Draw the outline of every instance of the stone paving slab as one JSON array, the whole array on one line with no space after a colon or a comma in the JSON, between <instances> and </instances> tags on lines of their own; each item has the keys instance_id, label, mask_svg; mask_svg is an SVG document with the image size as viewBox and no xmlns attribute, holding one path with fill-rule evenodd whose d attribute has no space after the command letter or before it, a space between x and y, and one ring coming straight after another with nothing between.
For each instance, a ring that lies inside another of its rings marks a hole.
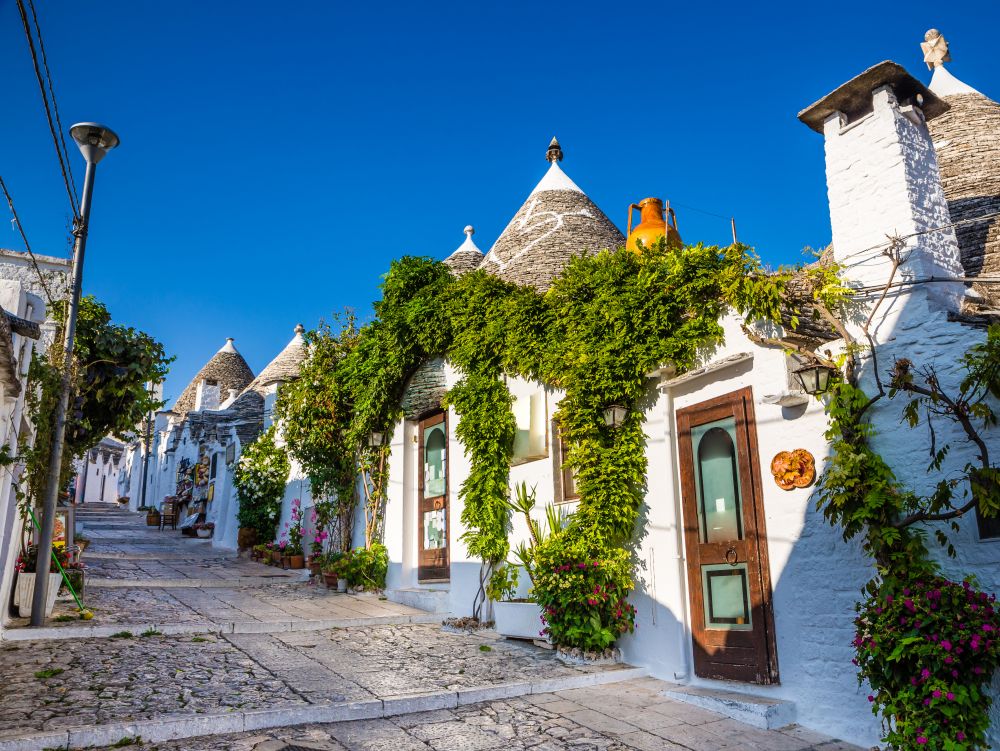
<instances>
[{"instance_id":1,"label":"stone paving slab","mask_svg":"<svg viewBox=\"0 0 1000 751\"><path fill-rule=\"evenodd\" d=\"M671 725L647 729L626 718L680 715L691 707L661 696L665 684L648 678L550 694L538 694L389 717L376 717L337 722L317 722L232 734L218 734L155 744L157 751L277 751L286 743L303 743L331 751L492 751L682 751L863 751L857 747L792 725L779 731L760 731L716 715L692 714L690 723L680 719ZM588 709L586 705L602 701L601 710Z\"/></svg>"},{"instance_id":2,"label":"stone paving slab","mask_svg":"<svg viewBox=\"0 0 1000 751\"><path fill-rule=\"evenodd\" d=\"M550 651L499 639L495 636L445 633L440 626L414 625L335 629L331 631L196 637L161 635L63 641L34 641L0 646L0 738L94 726L256 710L378 701L380 714L389 715L458 704L460 690L464 702L478 701L491 690L526 694L556 685L565 688L634 676L637 671L623 666L567 666Z\"/></svg>"}]
</instances>

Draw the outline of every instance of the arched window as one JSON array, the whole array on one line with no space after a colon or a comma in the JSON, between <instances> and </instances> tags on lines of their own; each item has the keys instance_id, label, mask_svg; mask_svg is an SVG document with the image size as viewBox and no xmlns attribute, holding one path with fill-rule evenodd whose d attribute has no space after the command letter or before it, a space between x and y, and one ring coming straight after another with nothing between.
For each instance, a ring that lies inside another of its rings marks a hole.
<instances>
[{"instance_id":1,"label":"arched window","mask_svg":"<svg viewBox=\"0 0 1000 751\"><path fill-rule=\"evenodd\" d=\"M702 541L706 543L722 542L743 539L738 466L735 443L730 433L730 426L721 424L734 421L723 420L706 427L697 443L697 458L699 517Z\"/></svg>"}]
</instances>

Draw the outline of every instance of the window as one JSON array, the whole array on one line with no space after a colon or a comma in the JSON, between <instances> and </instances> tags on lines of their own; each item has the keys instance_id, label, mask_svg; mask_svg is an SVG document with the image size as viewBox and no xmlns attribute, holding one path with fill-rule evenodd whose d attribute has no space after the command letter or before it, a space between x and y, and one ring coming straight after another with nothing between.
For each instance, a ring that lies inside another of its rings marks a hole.
<instances>
[{"instance_id":1,"label":"window","mask_svg":"<svg viewBox=\"0 0 1000 751\"><path fill-rule=\"evenodd\" d=\"M1000 539L1000 517L992 517L988 518L983 516L978 506L976 508L976 516L979 536L980 540L993 540Z\"/></svg>"},{"instance_id":2,"label":"window","mask_svg":"<svg viewBox=\"0 0 1000 751\"><path fill-rule=\"evenodd\" d=\"M516 465L548 457L546 399L544 391L538 391L533 393L519 396L514 399L513 410L517 427L514 443L511 464Z\"/></svg>"},{"instance_id":3,"label":"window","mask_svg":"<svg viewBox=\"0 0 1000 751\"><path fill-rule=\"evenodd\" d=\"M555 424L553 424L553 434L558 436L558 450L556 454L556 476L559 482L555 496L557 503L567 503L576 501L580 497L576 479L576 471L565 464L568 453L568 445L564 437Z\"/></svg>"}]
</instances>

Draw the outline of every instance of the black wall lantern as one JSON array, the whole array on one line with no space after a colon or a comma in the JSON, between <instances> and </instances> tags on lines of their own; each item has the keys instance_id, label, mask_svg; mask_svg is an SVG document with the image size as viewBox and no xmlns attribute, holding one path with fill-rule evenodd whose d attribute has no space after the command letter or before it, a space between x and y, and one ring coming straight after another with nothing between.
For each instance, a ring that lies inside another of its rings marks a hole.
<instances>
[{"instance_id":1,"label":"black wall lantern","mask_svg":"<svg viewBox=\"0 0 1000 751\"><path fill-rule=\"evenodd\" d=\"M815 363L797 369L793 372L801 384L804 391L808 394L814 396L824 393L829 389L831 379L835 371L835 369L823 364Z\"/></svg>"},{"instance_id":2,"label":"black wall lantern","mask_svg":"<svg viewBox=\"0 0 1000 751\"><path fill-rule=\"evenodd\" d=\"M604 410L604 421L607 426L615 429L622 425L628 412L627 408L623 406L615 404L608 407Z\"/></svg>"},{"instance_id":3,"label":"black wall lantern","mask_svg":"<svg viewBox=\"0 0 1000 751\"><path fill-rule=\"evenodd\" d=\"M370 447L380 447L383 442L383 432L374 431L370 433L368 442Z\"/></svg>"}]
</instances>

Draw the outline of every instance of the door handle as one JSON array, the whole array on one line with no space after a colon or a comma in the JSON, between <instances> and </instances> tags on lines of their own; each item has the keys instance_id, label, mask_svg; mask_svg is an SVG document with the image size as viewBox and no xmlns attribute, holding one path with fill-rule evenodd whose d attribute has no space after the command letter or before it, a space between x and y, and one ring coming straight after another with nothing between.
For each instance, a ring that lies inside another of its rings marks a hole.
<instances>
[{"instance_id":1,"label":"door handle","mask_svg":"<svg viewBox=\"0 0 1000 751\"><path fill-rule=\"evenodd\" d=\"M726 562L730 565L735 567L738 562L738 553L735 547L731 547L726 550L725 556Z\"/></svg>"}]
</instances>

